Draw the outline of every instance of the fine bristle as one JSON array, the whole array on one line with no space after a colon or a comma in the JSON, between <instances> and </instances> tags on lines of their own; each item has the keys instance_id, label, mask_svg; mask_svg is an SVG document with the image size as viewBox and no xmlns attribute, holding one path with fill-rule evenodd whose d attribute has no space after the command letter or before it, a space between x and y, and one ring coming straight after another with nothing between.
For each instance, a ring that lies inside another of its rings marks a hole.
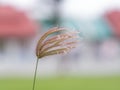
<instances>
[{"instance_id":1,"label":"fine bristle","mask_svg":"<svg viewBox=\"0 0 120 90\"><path fill-rule=\"evenodd\" d=\"M76 47L78 41L77 39L79 38L78 33L80 32L72 31L67 30L69 29L55 27L55 28L50 29L50 30L43 35L38 42L36 49L36 55L39 59L40 58L47 56L58 54L65 54L67 53L72 49ZM56 35L53 34L59 31L64 31L58 35ZM46 38L51 34L52 34L55 36L48 37L50 38Z\"/></svg>"}]
</instances>

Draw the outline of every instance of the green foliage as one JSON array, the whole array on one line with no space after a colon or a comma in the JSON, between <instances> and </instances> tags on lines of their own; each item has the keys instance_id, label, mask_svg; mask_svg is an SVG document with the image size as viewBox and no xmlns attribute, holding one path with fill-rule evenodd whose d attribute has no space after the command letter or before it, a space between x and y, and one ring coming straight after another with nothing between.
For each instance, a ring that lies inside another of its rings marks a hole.
<instances>
[{"instance_id":1,"label":"green foliage","mask_svg":"<svg viewBox=\"0 0 120 90\"><path fill-rule=\"evenodd\" d=\"M38 78L36 82L37 82L36 85L36 90L120 90L120 77L105 77L97 78L99 77L93 78L84 78L86 77L82 78L78 77L77 79L77 77L73 78L72 76L72 78L68 77L69 78L60 77L62 78L54 78L44 79L40 79ZM0 79L0 90L31 90L32 86L32 82L33 80L29 78L30 79L20 78L11 78L7 79Z\"/></svg>"}]
</instances>

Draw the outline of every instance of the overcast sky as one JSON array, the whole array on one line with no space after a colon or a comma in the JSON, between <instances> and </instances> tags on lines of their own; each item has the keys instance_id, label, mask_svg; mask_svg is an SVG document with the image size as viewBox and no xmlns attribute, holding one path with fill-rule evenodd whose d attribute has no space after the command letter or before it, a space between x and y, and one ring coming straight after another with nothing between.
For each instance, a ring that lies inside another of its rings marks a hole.
<instances>
[{"instance_id":1,"label":"overcast sky","mask_svg":"<svg viewBox=\"0 0 120 90\"><path fill-rule=\"evenodd\" d=\"M82 17L94 17L99 15L103 12L109 8L120 8L120 0L63 0L64 2L62 4L62 9L63 13L65 16L69 15L79 17L79 16ZM41 0L0 0L1 3L4 4L8 4L19 7L19 8L27 10L33 9L36 5L40 5L38 3L38 1L40 2Z\"/></svg>"},{"instance_id":2,"label":"overcast sky","mask_svg":"<svg viewBox=\"0 0 120 90\"><path fill-rule=\"evenodd\" d=\"M106 10L110 9L111 8L120 8L120 0L66 0L65 4L62 6L64 7L63 10L66 15L73 15L77 17L77 16L86 17L94 17L98 16L103 12Z\"/></svg>"},{"instance_id":3,"label":"overcast sky","mask_svg":"<svg viewBox=\"0 0 120 90\"><path fill-rule=\"evenodd\" d=\"M36 0L0 0L1 4L13 5L13 6L23 9L27 10L28 9L32 9L34 6L36 2Z\"/></svg>"}]
</instances>

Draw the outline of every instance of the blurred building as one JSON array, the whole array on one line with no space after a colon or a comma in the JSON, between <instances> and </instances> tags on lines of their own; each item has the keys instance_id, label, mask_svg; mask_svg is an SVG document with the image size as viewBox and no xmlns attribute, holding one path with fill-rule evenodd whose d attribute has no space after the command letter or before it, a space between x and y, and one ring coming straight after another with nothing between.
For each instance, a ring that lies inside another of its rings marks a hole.
<instances>
[{"instance_id":1,"label":"blurred building","mask_svg":"<svg viewBox=\"0 0 120 90\"><path fill-rule=\"evenodd\" d=\"M56 74L57 71L61 70L62 72L69 73L69 71L73 73L78 72L76 73L85 74L91 73L96 74L114 73L115 72L119 73L120 68L119 63L120 65L120 59L119 61L120 55L119 56L120 49L119 42L120 24L119 17L120 11L119 13L119 8L111 11L111 8L116 7L116 4L118 7L120 3L112 3L115 1L111 0L99 0L101 1L95 0L90 1L88 0L34 0L3 0L1 1L0 12L0 61L5 61L9 63L13 61L13 62L17 61L18 63L15 67L15 63L11 63L11 66L4 64L0 64L3 65L0 69L0 71L6 71L6 73L9 69L18 71L19 68L22 71L23 70L25 74L27 70L28 71L32 72L31 70L33 67L30 61L34 62L35 56L35 49L37 41L37 40L34 39L38 39L42 33L46 31L50 28L56 26L65 27L70 29L68 30L80 31L80 47L79 47L74 51L62 58L58 56L54 57L45 58L43 61L41 59L40 67L39 69L41 73L48 73L46 74L52 73ZM27 61L27 63L23 65L23 61ZM20 64L18 61L22 62ZM22 65L22 70L20 66ZM110 12L107 11L110 10ZM12 67L11 69L9 68Z\"/></svg>"},{"instance_id":2,"label":"blurred building","mask_svg":"<svg viewBox=\"0 0 120 90\"><path fill-rule=\"evenodd\" d=\"M32 19L27 16L26 12L22 11L23 10L18 10L18 9L11 6L2 5L1 7L0 5L0 46L1 44L0 49L0 54L1 54L0 56L3 57L4 55L4 58L7 57L7 60L9 58L13 59L19 55L23 54L24 57L26 54L24 52L28 53L28 50L31 48L28 48L31 40L32 40L32 39L37 33L37 25ZM19 52L21 53L18 53L18 51L19 51ZM14 51L15 51L17 52L13 52ZM18 48L19 50L18 49L17 51Z\"/></svg>"}]
</instances>

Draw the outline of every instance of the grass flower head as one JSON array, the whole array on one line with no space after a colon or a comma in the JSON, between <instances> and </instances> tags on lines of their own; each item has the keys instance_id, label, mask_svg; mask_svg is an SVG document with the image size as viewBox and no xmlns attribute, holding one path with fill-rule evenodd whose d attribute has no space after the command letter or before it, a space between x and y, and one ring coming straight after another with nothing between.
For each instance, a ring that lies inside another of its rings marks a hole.
<instances>
[{"instance_id":1,"label":"grass flower head","mask_svg":"<svg viewBox=\"0 0 120 90\"><path fill-rule=\"evenodd\" d=\"M36 54L37 58L41 58L47 56L58 54L63 54L67 53L73 48L75 48L78 42L77 38L79 37L78 34L80 32L70 31L69 30L65 28L61 28L55 27L51 29L42 36L38 42L36 49ZM56 32L60 32L59 33L58 35L54 35ZM55 36L48 37L52 34Z\"/></svg>"},{"instance_id":2,"label":"grass flower head","mask_svg":"<svg viewBox=\"0 0 120 90\"><path fill-rule=\"evenodd\" d=\"M61 28L55 27L51 29L42 36L41 37L38 42L36 49L36 53L37 59L35 71L34 76L33 86L32 90L36 89L35 88L36 75L37 71L38 63L39 59L44 57L58 54L65 54L71 51L71 49L75 48L77 44L79 41L76 39L79 38L79 34L78 33L80 32L73 31L69 31L69 30L65 28ZM54 34L59 33L56 35Z\"/></svg>"}]
</instances>

